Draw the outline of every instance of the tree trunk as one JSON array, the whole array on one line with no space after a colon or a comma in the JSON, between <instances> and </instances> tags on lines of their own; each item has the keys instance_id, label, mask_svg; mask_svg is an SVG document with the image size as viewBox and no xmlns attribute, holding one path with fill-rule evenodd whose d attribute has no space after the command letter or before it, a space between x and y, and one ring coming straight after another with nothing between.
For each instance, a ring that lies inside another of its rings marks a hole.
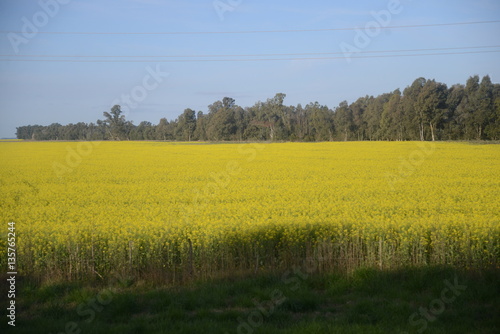
<instances>
[{"instance_id":1,"label":"tree trunk","mask_svg":"<svg viewBox=\"0 0 500 334\"><path fill-rule=\"evenodd\" d=\"M431 122L429 122L430 129L431 131L432 141L435 141L434 130L434 128Z\"/></svg>"}]
</instances>

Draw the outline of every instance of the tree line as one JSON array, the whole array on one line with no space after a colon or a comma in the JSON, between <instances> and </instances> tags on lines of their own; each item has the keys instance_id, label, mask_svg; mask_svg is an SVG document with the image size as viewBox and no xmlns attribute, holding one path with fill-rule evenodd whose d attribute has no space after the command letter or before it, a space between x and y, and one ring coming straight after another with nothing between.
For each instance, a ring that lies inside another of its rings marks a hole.
<instances>
[{"instance_id":1,"label":"tree line","mask_svg":"<svg viewBox=\"0 0 500 334\"><path fill-rule=\"evenodd\" d=\"M259 101L253 106L244 108L237 105L234 99L226 97L209 105L206 113L188 108L174 120L161 119L157 125L145 120L137 125L126 119L119 105L113 106L109 112L103 112L104 119L89 123L82 122L65 125L54 123L47 126L33 125L17 127L17 138L32 140L159 140L182 141L342 141L361 140L388 140L392 141L417 140L500 140L500 84L493 84L489 76L485 76L480 80L478 75L469 77L465 85L457 84L450 87L443 83L419 77L401 93L400 89L374 97L370 96L362 97L350 104L343 100L334 110L316 102L305 105L289 106L284 105L285 94L279 93L263 102Z\"/></svg>"}]
</instances>

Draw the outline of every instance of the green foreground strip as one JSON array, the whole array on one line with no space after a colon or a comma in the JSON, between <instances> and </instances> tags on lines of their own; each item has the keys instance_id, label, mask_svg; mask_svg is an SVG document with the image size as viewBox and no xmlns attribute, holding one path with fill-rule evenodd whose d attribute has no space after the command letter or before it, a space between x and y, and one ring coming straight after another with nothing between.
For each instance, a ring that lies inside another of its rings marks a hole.
<instances>
[{"instance_id":1,"label":"green foreground strip","mask_svg":"<svg viewBox=\"0 0 500 334\"><path fill-rule=\"evenodd\" d=\"M12 333L107 333L177 333L270 333L487 333L498 333L500 329L500 271L496 269L479 272L461 272L450 268L430 267L387 272L361 268L349 276L339 275L309 275L298 267L282 273L235 279L226 279L209 282L195 283L180 287L159 287L143 282L130 282L126 285L97 286L93 284L75 283L52 284L39 286L26 279L18 281L16 328L7 325L5 317L0 326L1 333L7 326Z\"/></svg>"}]
</instances>

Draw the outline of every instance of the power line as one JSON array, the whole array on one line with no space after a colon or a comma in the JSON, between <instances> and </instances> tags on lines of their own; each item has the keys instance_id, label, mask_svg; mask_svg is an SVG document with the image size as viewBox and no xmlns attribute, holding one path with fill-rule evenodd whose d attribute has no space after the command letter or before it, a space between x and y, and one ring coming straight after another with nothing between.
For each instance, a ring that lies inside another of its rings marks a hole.
<instances>
[{"instance_id":1,"label":"power line","mask_svg":"<svg viewBox=\"0 0 500 334\"><path fill-rule=\"evenodd\" d=\"M185 59L163 60L154 60L150 59L136 60L87 60L65 59L4 59L0 61L17 62L68 62L107 63L121 63L144 62L150 62L154 61L159 62L238 62L261 61L311 60L328 60L365 58L386 58L409 57L427 56L450 55L478 54L491 53L498 53L500 50L493 50L491 51L475 51L453 52L429 53L410 54L388 55L373 55L361 56L339 57L311 57L289 58L265 58L243 59Z\"/></svg>"},{"instance_id":2,"label":"power line","mask_svg":"<svg viewBox=\"0 0 500 334\"><path fill-rule=\"evenodd\" d=\"M344 54L344 52L325 52L321 53L287 53L265 54L245 54L203 55L133 55L129 56L125 55L53 55L18 55L14 54L0 55L0 57L21 57L44 58L209 58L213 57L217 58L224 57L258 57L281 56L295 56L318 55L327 55ZM455 47L433 48L411 49L388 50L362 51L356 52L357 54L384 53L416 52L429 51L459 50L468 49L475 49L496 48L500 47L500 45L490 45L486 46L471 46Z\"/></svg>"},{"instance_id":3,"label":"power line","mask_svg":"<svg viewBox=\"0 0 500 334\"><path fill-rule=\"evenodd\" d=\"M348 27L346 28L337 28L315 29L300 29L278 30L259 30L237 31L198 31L188 32L190 31L178 32L173 31L167 32L78 32L56 31L39 31L38 34L70 35L185 35L208 34L247 34L270 33L286 33L309 32L346 31L360 29L359 27ZM456 22L452 23L443 23L429 24L413 25L385 26L379 25L379 29L397 29L412 28L435 27L469 25L500 23L500 20L492 20L490 21ZM21 34L25 32L21 31L14 31L0 30L0 33L16 33Z\"/></svg>"}]
</instances>

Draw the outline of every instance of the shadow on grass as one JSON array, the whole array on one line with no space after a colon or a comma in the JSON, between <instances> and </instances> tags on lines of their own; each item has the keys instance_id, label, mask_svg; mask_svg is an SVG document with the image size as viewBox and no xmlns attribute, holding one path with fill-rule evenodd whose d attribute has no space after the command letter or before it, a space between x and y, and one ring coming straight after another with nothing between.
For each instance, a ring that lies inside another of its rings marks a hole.
<instances>
[{"instance_id":1,"label":"shadow on grass","mask_svg":"<svg viewBox=\"0 0 500 334\"><path fill-rule=\"evenodd\" d=\"M304 275L300 272L289 275L268 274L237 279L225 279L195 283L180 287L162 287L136 283L130 286L99 286L81 283L67 283L38 286L25 280L18 286L17 303L16 333L255 333L483 333L498 333L500 328L498 317L500 313L500 270L469 272L443 267L427 267L390 271L380 271L372 269L360 269L351 274ZM3 319L0 329L8 326Z\"/></svg>"}]
</instances>

